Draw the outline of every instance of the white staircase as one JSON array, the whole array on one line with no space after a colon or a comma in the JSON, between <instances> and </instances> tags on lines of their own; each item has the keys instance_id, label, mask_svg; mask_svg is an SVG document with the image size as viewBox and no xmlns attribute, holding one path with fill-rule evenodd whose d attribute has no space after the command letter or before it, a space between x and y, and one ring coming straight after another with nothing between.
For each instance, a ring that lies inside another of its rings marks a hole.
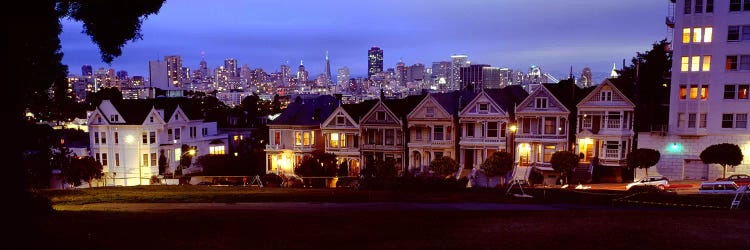
<instances>
[{"instance_id":1,"label":"white staircase","mask_svg":"<svg viewBox=\"0 0 750 250\"><path fill-rule=\"evenodd\" d=\"M737 209L741 203L741 202L745 197L747 193L748 191L749 193L748 187L747 185L743 185L738 189L733 200L731 204L730 209ZM750 200L750 196L747 196L748 200Z\"/></svg>"},{"instance_id":2,"label":"white staircase","mask_svg":"<svg viewBox=\"0 0 750 250\"><path fill-rule=\"evenodd\" d=\"M532 170L532 166L524 166L516 165L513 170L513 176L512 174L511 180L528 180L530 174Z\"/></svg>"}]
</instances>

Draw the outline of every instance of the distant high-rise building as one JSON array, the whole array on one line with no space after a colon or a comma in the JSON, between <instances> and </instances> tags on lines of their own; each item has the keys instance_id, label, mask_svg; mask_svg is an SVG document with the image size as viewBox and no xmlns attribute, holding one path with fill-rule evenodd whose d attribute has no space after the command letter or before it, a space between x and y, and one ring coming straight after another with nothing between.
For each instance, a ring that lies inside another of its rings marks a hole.
<instances>
[{"instance_id":1,"label":"distant high-rise building","mask_svg":"<svg viewBox=\"0 0 750 250\"><path fill-rule=\"evenodd\" d=\"M128 72L124 70L121 70L116 72L116 78L119 80L124 80L128 78Z\"/></svg>"},{"instance_id":2,"label":"distant high-rise building","mask_svg":"<svg viewBox=\"0 0 750 250\"><path fill-rule=\"evenodd\" d=\"M593 85L593 78L591 70L589 67L585 67L582 71L580 79L580 84L578 84L582 87L588 87Z\"/></svg>"},{"instance_id":3,"label":"distant high-rise building","mask_svg":"<svg viewBox=\"0 0 750 250\"><path fill-rule=\"evenodd\" d=\"M91 65L85 64L87 65L83 65L81 69L82 71L82 76L92 76L93 74L93 69Z\"/></svg>"},{"instance_id":4,"label":"distant high-rise building","mask_svg":"<svg viewBox=\"0 0 750 250\"><path fill-rule=\"evenodd\" d=\"M442 83L450 82L451 70L451 62L445 61L442 61L438 62L433 62L432 65L432 70L431 81L433 81L433 83L437 83L444 82Z\"/></svg>"},{"instance_id":5,"label":"distant high-rise building","mask_svg":"<svg viewBox=\"0 0 750 250\"><path fill-rule=\"evenodd\" d=\"M412 65L408 67L407 73L408 75L407 82L423 82L425 78L425 68L423 64L419 63Z\"/></svg>"},{"instance_id":6,"label":"distant high-rise building","mask_svg":"<svg viewBox=\"0 0 750 250\"><path fill-rule=\"evenodd\" d=\"M150 87L165 89L169 88L170 84L169 77L167 73L167 63L164 61L160 61L149 61L149 79Z\"/></svg>"},{"instance_id":7,"label":"distant high-rise building","mask_svg":"<svg viewBox=\"0 0 750 250\"><path fill-rule=\"evenodd\" d=\"M404 62L400 60L396 65L395 73L397 82L402 85L407 83L407 68Z\"/></svg>"},{"instance_id":8,"label":"distant high-rise building","mask_svg":"<svg viewBox=\"0 0 750 250\"><path fill-rule=\"evenodd\" d=\"M182 75L182 79L190 79L191 71L188 67L182 67L182 71L181 69Z\"/></svg>"},{"instance_id":9,"label":"distant high-rise building","mask_svg":"<svg viewBox=\"0 0 750 250\"><path fill-rule=\"evenodd\" d=\"M205 60L205 53L202 52L201 54L202 58L199 64L199 68L197 74L199 79L206 79L210 77L210 71L208 67L207 63Z\"/></svg>"},{"instance_id":10,"label":"distant high-rise building","mask_svg":"<svg viewBox=\"0 0 750 250\"><path fill-rule=\"evenodd\" d=\"M495 89L503 87L502 82L502 75L503 73L501 68L487 66L482 68L482 79L480 88L487 89Z\"/></svg>"},{"instance_id":11,"label":"distant high-rise building","mask_svg":"<svg viewBox=\"0 0 750 250\"><path fill-rule=\"evenodd\" d=\"M350 72L348 67L344 66L345 67L338 68L337 71L337 84L341 86L344 86L349 82L350 78Z\"/></svg>"},{"instance_id":12,"label":"distant high-rise building","mask_svg":"<svg viewBox=\"0 0 750 250\"><path fill-rule=\"evenodd\" d=\"M461 89L465 89L471 85L475 91L479 91L484 88L482 80L483 80L483 67L488 67L491 65L479 64L473 64L466 67L461 67L460 70Z\"/></svg>"},{"instance_id":13,"label":"distant high-rise building","mask_svg":"<svg viewBox=\"0 0 750 250\"><path fill-rule=\"evenodd\" d=\"M383 71L383 50L376 46L373 46L368 52L368 78L371 77L377 73Z\"/></svg>"},{"instance_id":14,"label":"distant high-rise building","mask_svg":"<svg viewBox=\"0 0 750 250\"><path fill-rule=\"evenodd\" d=\"M298 69L297 76L297 80L298 84L302 84L306 83L309 79L309 73L306 71L302 60L301 59Z\"/></svg>"},{"instance_id":15,"label":"distant high-rise building","mask_svg":"<svg viewBox=\"0 0 750 250\"><path fill-rule=\"evenodd\" d=\"M449 89L456 90L461 88L461 68L468 66L468 56L460 54L451 56L451 76L450 85L451 85Z\"/></svg>"},{"instance_id":16,"label":"distant high-rise building","mask_svg":"<svg viewBox=\"0 0 750 250\"><path fill-rule=\"evenodd\" d=\"M167 69L167 73L170 84L174 87L181 87L182 83L182 62L181 57L176 55L166 56L165 55L164 60L166 63Z\"/></svg>"},{"instance_id":17,"label":"distant high-rise building","mask_svg":"<svg viewBox=\"0 0 750 250\"><path fill-rule=\"evenodd\" d=\"M332 85L332 77L331 73L330 64L328 53L328 51L326 51L325 62L325 84L323 85Z\"/></svg>"},{"instance_id":18,"label":"distant high-rise building","mask_svg":"<svg viewBox=\"0 0 750 250\"><path fill-rule=\"evenodd\" d=\"M280 77L281 85L283 86L287 86L289 85L289 81L291 77L291 68L286 64L282 64L280 67Z\"/></svg>"},{"instance_id":19,"label":"distant high-rise building","mask_svg":"<svg viewBox=\"0 0 750 250\"><path fill-rule=\"evenodd\" d=\"M226 70L228 78L229 77L237 77L239 76L238 71L238 62L236 59L232 58L228 58L224 60L224 69Z\"/></svg>"}]
</instances>

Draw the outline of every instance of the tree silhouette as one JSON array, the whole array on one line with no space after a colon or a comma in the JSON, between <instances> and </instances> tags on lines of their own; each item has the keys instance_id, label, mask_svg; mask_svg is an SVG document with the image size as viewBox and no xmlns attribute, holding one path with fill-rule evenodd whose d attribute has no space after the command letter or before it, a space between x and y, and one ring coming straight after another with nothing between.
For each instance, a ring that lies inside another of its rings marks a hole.
<instances>
[{"instance_id":1,"label":"tree silhouette","mask_svg":"<svg viewBox=\"0 0 750 250\"><path fill-rule=\"evenodd\" d=\"M429 169L437 174L442 176L449 177L457 172L459 168L459 164L453 159L449 157L445 156L441 156L434 159L429 165Z\"/></svg>"},{"instance_id":2,"label":"tree silhouette","mask_svg":"<svg viewBox=\"0 0 750 250\"><path fill-rule=\"evenodd\" d=\"M93 179L100 179L103 175L103 169L102 165L91 157L85 156L87 157L76 157L71 159L70 164L65 165L62 171L63 178L66 182L74 185L75 186L80 186L83 180L87 181L87 182L91 188Z\"/></svg>"},{"instance_id":3,"label":"tree silhouette","mask_svg":"<svg viewBox=\"0 0 750 250\"><path fill-rule=\"evenodd\" d=\"M488 176L503 176L513 169L513 159L511 155L507 152L496 152L491 155L482 163L480 167L484 172ZM504 184L504 178L502 182Z\"/></svg>"},{"instance_id":4,"label":"tree silhouette","mask_svg":"<svg viewBox=\"0 0 750 250\"><path fill-rule=\"evenodd\" d=\"M723 174L722 178L726 178L726 170L727 166L735 166L741 164L744 157L741 150L738 145L734 144L726 143L712 145L703 150L700 155L700 159L707 164L718 164L722 166L723 170Z\"/></svg>"},{"instance_id":5,"label":"tree silhouette","mask_svg":"<svg viewBox=\"0 0 750 250\"><path fill-rule=\"evenodd\" d=\"M651 45L652 49L642 53L638 52L636 56L631 60L631 64L620 71L620 79L635 83L634 100L632 100L636 106L635 114L637 118L635 121L635 127L636 131L647 132L657 128L662 125L666 125L668 121L670 81L672 62L672 53L669 49L671 45L666 40L662 40Z\"/></svg>"},{"instance_id":6,"label":"tree silhouette","mask_svg":"<svg viewBox=\"0 0 750 250\"><path fill-rule=\"evenodd\" d=\"M648 148L638 148L628 153L627 158L627 166L631 168L640 168L645 170L646 176L648 176L648 168L649 168L657 164L660 159L660 152L656 150Z\"/></svg>"},{"instance_id":7,"label":"tree silhouette","mask_svg":"<svg viewBox=\"0 0 750 250\"><path fill-rule=\"evenodd\" d=\"M578 164L580 160L577 155L569 151L556 151L552 156L550 162L553 169L561 173L565 177L567 181L566 183L570 183L570 179L572 171Z\"/></svg>"}]
</instances>

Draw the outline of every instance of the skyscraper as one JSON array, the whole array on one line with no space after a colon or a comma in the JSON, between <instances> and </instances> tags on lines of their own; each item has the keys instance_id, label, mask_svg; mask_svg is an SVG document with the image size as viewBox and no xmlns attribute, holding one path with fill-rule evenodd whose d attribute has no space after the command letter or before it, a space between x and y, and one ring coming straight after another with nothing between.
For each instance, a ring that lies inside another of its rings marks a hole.
<instances>
[{"instance_id":1,"label":"skyscraper","mask_svg":"<svg viewBox=\"0 0 750 250\"><path fill-rule=\"evenodd\" d=\"M169 81L169 77L167 73L167 63L163 61L157 61L149 61L149 81L150 87L160 88L162 89L166 89L170 86Z\"/></svg>"},{"instance_id":2,"label":"skyscraper","mask_svg":"<svg viewBox=\"0 0 750 250\"><path fill-rule=\"evenodd\" d=\"M431 80L435 83L446 82L450 82L451 70L451 62L445 61L441 61L439 62L433 62L432 65L432 71Z\"/></svg>"},{"instance_id":3,"label":"skyscraper","mask_svg":"<svg viewBox=\"0 0 750 250\"><path fill-rule=\"evenodd\" d=\"M301 85L301 84L305 84L309 79L309 74L305 69L302 59L298 68L297 77L297 83Z\"/></svg>"},{"instance_id":4,"label":"skyscraper","mask_svg":"<svg viewBox=\"0 0 750 250\"><path fill-rule=\"evenodd\" d=\"M284 86L289 86L289 81L291 77L291 68L286 64L282 64L280 67L280 75L281 85Z\"/></svg>"},{"instance_id":5,"label":"skyscraper","mask_svg":"<svg viewBox=\"0 0 750 250\"><path fill-rule=\"evenodd\" d=\"M407 69L408 75L407 82L423 82L425 78L425 69L424 64L418 63L417 63L408 67L408 71Z\"/></svg>"},{"instance_id":6,"label":"skyscraper","mask_svg":"<svg viewBox=\"0 0 750 250\"><path fill-rule=\"evenodd\" d=\"M582 71L580 78L580 84L578 84L582 87L588 87L593 85L593 76L590 68L589 67L585 67Z\"/></svg>"},{"instance_id":7,"label":"skyscraper","mask_svg":"<svg viewBox=\"0 0 750 250\"><path fill-rule=\"evenodd\" d=\"M232 58L228 58L224 60L224 68L228 75L228 77L237 77L239 76L238 71L238 62L236 59Z\"/></svg>"},{"instance_id":8,"label":"skyscraper","mask_svg":"<svg viewBox=\"0 0 750 250\"><path fill-rule=\"evenodd\" d=\"M461 81L461 72L460 68L468 66L468 56L466 55L460 54L451 56L452 63L451 66L451 70L450 89L455 90L460 89Z\"/></svg>"},{"instance_id":9,"label":"skyscraper","mask_svg":"<svg viewBox=\"0 0 750 250\"><path fill-rule=\"evenodd\" d=\"M81 69L82 71L82 76L92 76L93 74L93 70L91 65L85 64L87 65L83 65Z\"/></svg>"},{"instance_id":10,"label":"skyscraper","mask_svg":"<svg viewBox=\"0 0 750 250\"><path fill-rule=\"evenodd\" d=\"M350 72L348 67L344 66L345 67L339 68L337 70L337 84L341 86L345 86L349 81L350 77Z\"/></svg>"},{"instance_id":11,"label":"skyscraper","mask_svg":"<svg viewBox=\"0 0 750 250\"><path fill-rule=\"evenodd\" d=\"M376 46L373 46L368 52L368 78L371 77L377 73L383 71L383 50Z\"/></svg>"},{"instance_id":12,"label":"skyscraper","mask_svg":"<svg viewBox=\"0 0 750 250\"><path fill-rule=\"evenodd\" d=\"M402 85L407 83L407 68L404 62L400 60L396 65L395 73L397 82Z\"/></svg>"},{"instance_id":13,"label":"skyscraper","mask_svg":"<svg viewBox=\"0 0 750 250\"><path fill-rule=\"evenodd\" d=\"M481 88L486 89L495 89L503 87L502 84L502 70L497 67L493 67L487 66L482 68L482 84Z\"/></svg>"},{"instance_id":14,"label":"skyscraper","mask_svg":"<svg viewBox=\"0 0 750 250\"><path fill-rule=\"evenodd\" d=\"M479 64L473 64L466 67L461 67L460 70L461 89L465 89L471 85L475 91L479 91L484 88L483 83L483 67L488 67L491 65Z\"/></svg>"},{"instance_id":15,"label":"skyscraper","mask_svg":"<svg viewBox=\"0 0 750 250\"><path fill-rule=\"evenodd\" d=\"M209 69L205 60L205 54L203 51L201 54L201 60L199 64L199 68L197 74L198 76L201 80L206 79L210 77L210 73Z\"/></svg>"},{"instance_id":16,"label":"skyscraper","mask_svg":"<svg viewBox=\"0 0 750 250\"><path fill-rule=\"evenodd\" d=\"M330 64L328 53L328 51L326 51L325 62L325 85L332 85L332 77L331 73Z\"/></svg>"},{"instance_id":17,"label":"skyscraper","mask_svg":"<svg viewBox=\"0 0 750 250\"><path fill-rule=\"evenodd\" d=\"M181 87L182 83L182 61L180 56L174 55L169 56L164 56L164 60L166 64L166 69L169 83L174 87Z\"/></svg>"}]
</instances>

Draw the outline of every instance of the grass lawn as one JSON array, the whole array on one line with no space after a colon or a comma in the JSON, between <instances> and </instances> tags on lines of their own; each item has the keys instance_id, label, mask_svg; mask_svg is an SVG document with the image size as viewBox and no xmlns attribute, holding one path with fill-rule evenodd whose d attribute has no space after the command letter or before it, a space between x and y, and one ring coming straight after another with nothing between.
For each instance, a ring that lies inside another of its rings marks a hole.
<instances>
[{"instance_id":1,"label":"grass lawn","mask_svg":"<svg viewBox=\"0 0 750 250\"><path fill-rule=\"evenodd\" d=\"M446 211L424 210L376 211L331 210L322 209L299 211L241 211L235 210L127 212L59 211L40 220L41 234L30 243L31 248L68 249L629 249L747 249L750 243L747 233L750 229L750 213L725 210L668 210L660 209L529 211Z\"/></svg>"}]
</instances>

